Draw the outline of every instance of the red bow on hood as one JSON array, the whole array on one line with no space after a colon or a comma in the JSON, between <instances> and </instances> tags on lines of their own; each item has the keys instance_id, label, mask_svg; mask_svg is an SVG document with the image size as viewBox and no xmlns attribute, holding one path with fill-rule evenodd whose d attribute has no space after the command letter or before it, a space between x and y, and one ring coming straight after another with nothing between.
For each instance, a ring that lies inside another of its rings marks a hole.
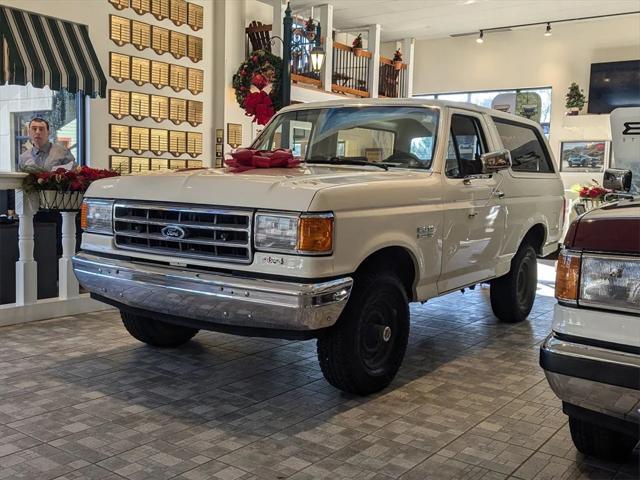
<instances>
[{"instance_id":1,"label":"red bow on hood","mask_svg":"<svg viewBox=\"0 0 640 480\"><path fill-rule=\"evenodd\" d=\"M230 171L236 173L258 168L296 168L300 163L300 159L294 156L290 150L286 149L278 149L273 151L263 150L247 149L243 148L231 153L232 159L228 159L224 162L230 169Z\"/></svg>"}]
</instances>

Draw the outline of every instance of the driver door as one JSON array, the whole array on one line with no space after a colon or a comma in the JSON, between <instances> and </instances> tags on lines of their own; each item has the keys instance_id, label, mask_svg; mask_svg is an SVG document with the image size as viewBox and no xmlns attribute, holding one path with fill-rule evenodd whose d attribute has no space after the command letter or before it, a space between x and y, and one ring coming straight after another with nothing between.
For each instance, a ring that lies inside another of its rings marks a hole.
<instances>
[{"instance_id":1,"label":"driver door","mask_svg":"<svg viewBox=\"0 0 640 480\"><path fill-rule=\"evenodd\" d=\"M495 276L496 266L502 249L505 225L506 212L500 197L500 181L502 175L482 175L481 155L490 151L485 120L481 114L464 110L450 109L448 148L443 173L444 224L443 239L442 264L438 286L439 294L477 283L488 278Z\"/></svg>"}]
</instances>

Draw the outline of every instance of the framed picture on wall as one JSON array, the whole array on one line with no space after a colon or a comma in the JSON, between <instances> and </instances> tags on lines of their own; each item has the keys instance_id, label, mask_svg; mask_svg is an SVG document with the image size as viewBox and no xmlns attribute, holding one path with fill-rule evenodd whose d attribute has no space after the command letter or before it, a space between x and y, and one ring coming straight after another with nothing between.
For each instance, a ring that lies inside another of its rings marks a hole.
<instances>
[{"instance_id":1,"label":"framed picture on wall","mask_svg":"<svg viewBox=\"0 0 640 480\"><path fill-rule=\"evenodd\" d=\"M603 140L594 140L592 141L566 141L561 143L560 158L561 171L566 173L573 172L577 173L582 172L603 172L609 158L610 142Z\"/></svg>"}]
</instances>

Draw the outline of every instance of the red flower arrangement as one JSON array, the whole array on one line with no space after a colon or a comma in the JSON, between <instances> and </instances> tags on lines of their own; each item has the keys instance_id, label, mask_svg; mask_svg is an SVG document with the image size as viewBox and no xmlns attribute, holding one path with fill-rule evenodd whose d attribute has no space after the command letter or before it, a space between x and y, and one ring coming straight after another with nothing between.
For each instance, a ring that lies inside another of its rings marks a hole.
<instances>
[{"instance_id":1,"label":"red flower arrangement","mask_svg":"<svg viewBox=\"0 0 640 480\"><path fill-rule=\"evenodd\" d=\"M610 193L610 191L598 185L594 185L590 186L584 186L578 191L580 198L585 199L601 199L608 193Z\"/></svg>"},{"instance_id":2,"label":"red flower arrangement","mask_svg":"<svg viewBox=\"0 0 640 480\"><path fill-rule=\"evenodd\" d=\"M84 166L72 170L68 170L63 168L59 168L53 171L29 170L28 175L23 181L23 190L29 193L33 192L50 190L62 192L85 192L92 182L103 178L107 178L120 175L114 171L103 169L96 169Z\"/></svg>"},{"instance_id":3,"label":"red flower arrangement","mask_svg":"<svg viewBox=\"0 0 640 480\"><path fill-rule=\"evenodd\" d=\"M300 163L300 159L293 156L291 150L285 149L279 149L272 151L241 148L231 153L232 159L225 160L225 164L229 167L231 172L237 173L257 168L292 168L297 167Z\"/></svg>"}]
</instances>

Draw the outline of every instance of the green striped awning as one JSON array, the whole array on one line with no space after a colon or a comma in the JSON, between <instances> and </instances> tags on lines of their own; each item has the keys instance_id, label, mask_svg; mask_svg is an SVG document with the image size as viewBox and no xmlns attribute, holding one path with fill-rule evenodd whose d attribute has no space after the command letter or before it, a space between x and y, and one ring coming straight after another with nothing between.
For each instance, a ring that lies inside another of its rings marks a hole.
<instances>
[{"instance_id":1,"label":"green striped awning","mask_svg":"<svg viewBox=\"0 0 640 480\"><path fill-rule=\"evenodd\" d=\"M87 26L0 5L0 85L5 83L21 85L31 84L39 88L47 86L53 90L66 90L73 93L80 91L92 97L98 96L105 98L107 81L89 37Z\"/></svg>"}]
</instances>

